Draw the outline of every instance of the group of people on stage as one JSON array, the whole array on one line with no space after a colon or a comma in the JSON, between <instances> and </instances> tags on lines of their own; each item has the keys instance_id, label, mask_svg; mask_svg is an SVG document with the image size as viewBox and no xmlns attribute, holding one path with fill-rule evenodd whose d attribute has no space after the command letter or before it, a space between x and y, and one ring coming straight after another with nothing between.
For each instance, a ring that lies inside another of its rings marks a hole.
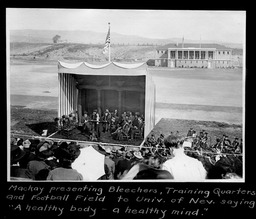
<instances>
[{"instance_id":1,"label":"group of people on stage","mask_svg":"<svg viewBox=\"0 0 256 219\"><path fill-rule=\"evenodd\" d=\"M125 140L132 140L136 138L143 139L144 135L144 116L139 112L124 111L120 116L117 110L111 112L107 108L100 116L99 111L95 109L90 115L85 111L81 118L80 123L78 120L77 112L73 112L68 115L64 115L60 118L54 118L57 125L57 129L62 130L71 130L76 127L80 129L84 135L88 136L88 140L93 141L98 141L101 137L101 133L109 133L109 135L112 139L120 141Z\"/></svg>"},{"instance_id":2,"label":"group of people on stage","mask_svg":"<svg viewBox=\"0 0 256 219\"><path fill-rule=\"evenodd\" d=\"M236 137L227 147L235 147L228 152L234 154L225 154L226 151L218 151L218 141L209 146L206 140L206 134L204 130L197 135L189 134L194 130L189 130L187 136L181 136L178 132L172 133L166 137L161 133L157 138L154 133L149 135L142 146L133 148L127 146L109 147L105 150L105 146L98 145L94 148L105 155L105 161L104 165L105 173L97 180L124 180L147 179L173 179L179 181L203 181L206 179L215 179L234 178L239 179L243 176L242 169L242 164L243 156L235 149L243 147L240 142L238 146L238 142ZM48 139L47 140L25 139L27 140L11 138L11 178L23 178L31 180L85 180L81 174L76 170L72 169L72 164L80 154L81 148L79 144L75 142L55 142ZM222 149L229 142L227 136L223 134L221 141ZM192 143L190 147L185 146L184 142L189 140ZM205 143L209 150L205 149ZM200 139L200 144L196 140Z\"/></svg>"},{"instance_id":3,"label":"group of people on stage","mask_svg":"<svg viewBox=\"0 0 256 219\"><path fill-rule=\"evenodd\" d=\"M90 140L98 140L101 136L101 132L105 133L109 133L111 137L115 140L125 140L134 139L137 133L143 139L144 129L144 117L138 112L133 113L129 111L128 112L124 112L119 116L117 109L111 112L107 108L100 116L97 110L93 111L92 115L89 116L87 112L84 112L84 116L83 114L81 123L82 121L83 132L88 135L92 137Z\"/></svg>"}]
</instances>

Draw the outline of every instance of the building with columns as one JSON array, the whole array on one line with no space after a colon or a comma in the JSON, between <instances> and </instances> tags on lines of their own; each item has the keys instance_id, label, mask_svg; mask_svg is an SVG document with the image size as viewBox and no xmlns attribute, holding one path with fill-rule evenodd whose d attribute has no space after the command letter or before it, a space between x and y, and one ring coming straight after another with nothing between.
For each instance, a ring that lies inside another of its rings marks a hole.
<instances>
[{"instance_id":1,"label":"building with columns","mask_svg":"<svg viewBox=\"0 0 256 219\"><path fill-rule=\"evenodd\" d=\"M222 45L216 44L192 44L185 43L187 44L169 44L160 47L156 49L155 66L161 67L180 68L227 68L232 67L232 49L226 47Z\"/></svg>"},{"instance_id":2,"label":"building with columns","mask_svg":"<svg viewBox=\"0 0 256 219\"><path fill-rule=\"evenodd\" d=\"M145 120L145 137L155 125L155 86L151 77L148 73L146 63L123 64L115 62L108 63L103 65L93 65L85 62L75 63L67 63L59 61L58 66L59 94L59 105L58 116L67 115L76 110L78 114L78 120L80 121L82 116L85 111L91 114L96 108L101 115L107 108L112 112L117 109L120 115L125 111L138 112L144 116Z\"/></svg>"}]
</instances>

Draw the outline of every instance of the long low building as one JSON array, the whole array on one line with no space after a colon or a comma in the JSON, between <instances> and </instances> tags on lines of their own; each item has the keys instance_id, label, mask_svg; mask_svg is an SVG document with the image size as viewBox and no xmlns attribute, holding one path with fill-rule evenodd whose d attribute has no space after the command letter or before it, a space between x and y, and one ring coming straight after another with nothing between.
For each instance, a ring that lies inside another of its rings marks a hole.
<instances>
[{"instance_id":1,"label":"long low building","mask_svg":"<svg viewBox=\"0 0 256 219\"><path fill-rule=\"evenodd\" d=\"M157 48L156 51L155 66L161 67L180 68L227 68L232 67L232 49L226 47L222 45L216 44L194 44L169 44Z\"/></svg>"}]
</instances>

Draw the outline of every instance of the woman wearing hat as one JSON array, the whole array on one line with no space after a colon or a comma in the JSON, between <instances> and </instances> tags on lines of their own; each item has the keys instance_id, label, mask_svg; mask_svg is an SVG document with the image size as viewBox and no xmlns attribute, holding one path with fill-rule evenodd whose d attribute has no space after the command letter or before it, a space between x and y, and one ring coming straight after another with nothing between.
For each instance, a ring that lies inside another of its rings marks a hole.
<instances>
[{"instance_id":1,"label":"woman wearing hat","mask_svg":"<svg viewBox=\"0 0 256 219\"><path fill-rule=\"evenodd\" d=\"M31 147L31 142L28 138L27 140L23 141L22 146L23 144L23 151L25 152L25 156L24 157L20 162L20 166L24 168L27 168L27 163L28 165L29 161L34 160L36 159L36 155L32 152L31 153L30 145Z\"/></svg>"},{"instance_id":2,"label":"woman wearing hat","mask_svg":"<svg viewBox=\"0 0 256 219\"><path fill-rule=\"evenodd\" d=\"M50 171L48 175L47 180L83 180L83 176L76 170L71 167L72 164L75 160L80 154L80 150L78 146L72 143L68 145L66 143L64 148L61 144L55 151L55 156L59 161L59 167L56 168Z\"/></svg>"},{"instance_id":3,"label":"woman wearing hat","mask_svg":"<svg viewBox=\"0 0 256 219\"><path fill-rule=\"evenodd\" d=\"M32 178L27 173L26 168L22 168L19 163L19 161L20 163L26 154L26 152L21 149L20 148L18 145L11 145L11 161L10 176L12 177L16 177L26 179Z\"/></svg>"},{"instance_id":4,"label":"woman wearing hat","mask_svg":"<svg viewBox=\"0 0 256 219\"><path fill-rule=\"evenodd\" d=\"M27 168L29 173L31 174L32 178L33 179L35 180L37 175L41 170L46 169L50 170L51 168L47 163L47 158L48 158L53 155L53 153L50 149L52 145L52 142L48 141L41 141L37 146L35 153L36 155L35 159L28 162Z\"/></svg>"}]
</instances>

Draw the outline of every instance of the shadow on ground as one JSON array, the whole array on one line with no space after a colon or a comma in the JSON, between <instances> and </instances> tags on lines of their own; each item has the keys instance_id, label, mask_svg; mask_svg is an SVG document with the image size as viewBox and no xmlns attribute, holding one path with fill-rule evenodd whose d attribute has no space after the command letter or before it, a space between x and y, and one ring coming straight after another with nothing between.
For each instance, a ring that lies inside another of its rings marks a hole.
<instances>
[{"instance_id":1,"label":"shadow on ground","mask_svg":"<svg viewBox=\"0 0 256 219\"><path fill-rule=\"evenodd\" d=\"M43 130L47 130L47 134L48 136L57 131L56 124L55 122L42 122L40 123L26 124L26 126L36 133L40 135L44 134L43 133Z\"/></svg>"}]
</instances>

